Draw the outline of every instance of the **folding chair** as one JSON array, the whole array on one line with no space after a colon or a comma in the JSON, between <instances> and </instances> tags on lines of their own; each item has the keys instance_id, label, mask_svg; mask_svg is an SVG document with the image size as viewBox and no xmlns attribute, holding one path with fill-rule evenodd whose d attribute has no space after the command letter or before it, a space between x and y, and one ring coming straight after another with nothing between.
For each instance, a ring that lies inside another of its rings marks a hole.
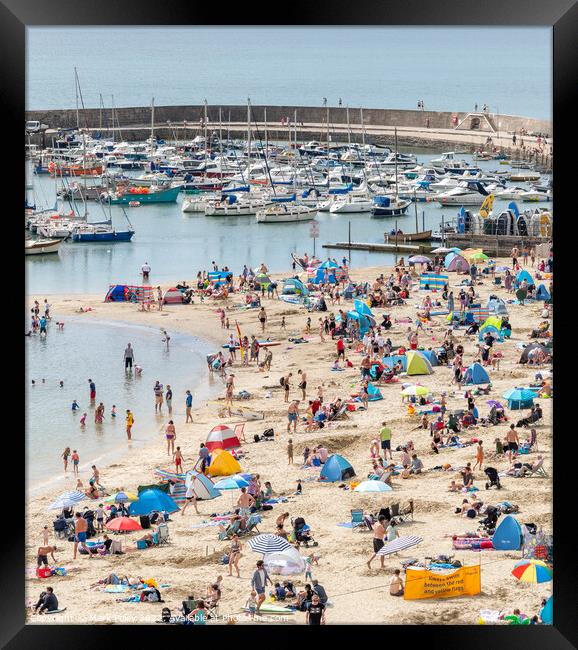
<instances>
[{"instance_id":1,"label":"folding chair","mask_svg":"<svg viewBox=\"0 0 578 650\"><path fill-rule=\"evenodd\" d=\"M413 522L414 516L414 503L413 499L409 499L407 505L402 508L400 512L401 518L400 516L401 521L403 521L405 517L410 516Z\"/></svg>"},{"instance_id":2,"label":"folding chair","mask_svg":"<svg viewBox=\"0 0 578 650\"><path fill-rule=\"evenodd\" d=\"M163 523L159 524L156 533L158 542L157 542L159 546L163 544L169 544L169 531L167 523Z\"/></svg>"},{"instance_id":3,"label":"folding chair","mask_svg":"<svg viewBox=\"0 0 578 650\"><path fill-rule=\"evenodd\" d=\"M364 514L363 509L353 509L349 512L351 512L351 518L352 530L359 529L363 529L365 526Z\"/></svg>"},{"instance_id":4,"label":"folding chair","mask_svg":"<svg viewBox=\"0 0 578 650\"><path fill-rule=\"evenodd\" d=\"M528 477L537 476L544 478L548 478L548 475L546 471L543 466L543 462L539 462L539 464L532 470L528 470L525 474L524 472L524 477Z\"/></svg>"},{"instance_id":5,"label":"folding chair","mask_svg":"<svg viewBox=\"0 0 578 650\"><path fill-rule=\"evenodd\" d=\"M244 440L244 433L245 423L239 423L234 425L234 432L237 437L240 441Z\"/></svg>"}]
</instances>

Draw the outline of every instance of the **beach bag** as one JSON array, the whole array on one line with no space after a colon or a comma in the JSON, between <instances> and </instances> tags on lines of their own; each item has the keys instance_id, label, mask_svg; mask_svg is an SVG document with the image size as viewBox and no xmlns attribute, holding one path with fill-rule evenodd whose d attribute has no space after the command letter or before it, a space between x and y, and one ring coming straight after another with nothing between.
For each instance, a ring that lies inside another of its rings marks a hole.
<instances>
[{"instance_id":1,"label":"beach bag","mask_svg":"<svg viewBox=\"0 0 578 650\"><path fill-rule=\"evenodd\" d=\"M263 432L263 436L266 438L273 438L274 436L274 431L271 427Z\"/></svg>"},{"instance_id":2,"label":"beach bag","mask_svg":"<svg viewBox=\"0 0 578 650\"><path fill-rule=\"evenodd\" d=\"M284 387L285 383L285 378L283 377L281 377L279 381L280 386L283 387Z\"/></svg>"},{"instance_id":3,"label":"beach bag","mask_svg":"<svg viewBox=\"0 0 578 650\"><path fill-rule=\"evenodd\" d=\"M38 578L48 578L52 576L52 571L50 568L46 567L38 567L36 571L36 574Z\"/></svg>"}]
</instances>

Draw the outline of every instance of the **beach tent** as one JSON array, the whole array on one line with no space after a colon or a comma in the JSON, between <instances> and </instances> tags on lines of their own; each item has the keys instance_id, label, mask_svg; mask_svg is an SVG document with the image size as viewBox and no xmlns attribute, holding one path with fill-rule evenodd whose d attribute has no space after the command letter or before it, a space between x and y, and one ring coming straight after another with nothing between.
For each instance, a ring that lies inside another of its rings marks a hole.
<instances>
[{"instance_id":1,"label":"beach tent","mask_svg":"<svg viewBox=\"0 0 578 650\"><path fill-rule=\"evenodd\" d=\"M194 470L189 470L185 476L185 484L186 488L192 487L194 493L197 499L208 500L221 496L221 493L215 487L210 478L201 473Z\"/></svg>"},{"instance_id":2,"label":"beach tent","mask_svg":"<svg viewBox=\"0 0 578 650\"><path fill-rule=\"evenodd\" d=\"M321 473L320 480L323 482L332 482L343 481L355 475L355 471L349 462L343 457L337 454L332 454L321 468Z\"/></svg>"},{"instance_id":3,"label":"beach tent","mask_svg":"<svg viewBox=\"0 0 578 650\"><path fill-rule=\"evenodd\" d=\"M521 355L518 363L523 364L528 364L528 356L531 351L536 348L541 349L542 352L547 355L551 354L550 350L542 344L536 343L529 343L524 349Z\"/></svg>"},{"instance_id":4,"label":"beach tent","mask_svg":"<svg viewBox=\"0 0 578 650\"><path fill-rule=\"evenodd\" d=\"M164 304L182 304L184 295L180 290L175 287L171 287L164 292L163 296L163 300Z\"/></svg>"},{"instance_id":5,"label":"beach tent","mask_svg":"<svg viewBox=\"0 0 578 650\"><path fill-rule=\"evenodd\" d=\"M153 290L151 286L142 286L117 284L118 285L109 285L109 289L105 297L105 302L142 302L153 299Z\"/></svg>"},{"instance_id":6,"label":"beach tent","mask_svg":"<svg viewBox=\"0 0 578 650\"><path fill-rule=\"evenodd\" d=\"M295 547L291 546L279 552L268 553L263 556L263 562L268 573L274 575L281 575L285 576L302 574L305 570L306 564L304 559Z\"/></svg>"},{"instance_id":7,"label":"beach tent","mask_svg":"<svg viewBox=\"0 0 578 650\"><path fill-rule=\"evenodd\" d=\"M553 623L553 596L550 596L542 608L539 613L540 618L543 624L550 625Z\"/></svg>"},{"instance_id":8,"label":"beach tent","mask_svg":"<svg viewBox=\"0 0 578 650\"><path fill-rule=\"evenodd\" d=\"M393 356L383 357L381 360L384 366L388 367L390 369L399 361L401 361L404 372L407 368L407 359L406 355L391 355Z\"/></svg>"},{"instance_id":9,"label":"beach tent","mask_svg":"<svg viewBox=\"0 0 578 650\"><path fill-rule=\"evenodd\" d=\"M477 307L471 307L465 314L464 319L466 323L474 323L472 322L482 323L488 318L490 314L487 308L483 308L481 306Z\"/></svg>"},{"instance_id":10,"label":"beach tent","mask_svg":"<svg viewBox=\"0 0 578 650\"><path fill-rule=\"evenodd\" d=\"M373 384L369 383L367 388L368 396L369 394L368 401L377 401L383 399L383 396L380 390L376 387Z\"/></svg>"},{"instance_id":11,"label":"beach tent","mask_svg":"<svg viewBox=\"0 0 578 650\"><path fill-rule=\"evenodd\" d=\"M371 321L369 316L360 314L356 311L349 311L346 315L347 319L355 320L359 322L360 332L362 336L368 331L372 325Z\"/></svg>"},{"instance_id":12,"label":"beach tent","mask_svg":"<svg viewBox=\"0 0 578 650\"><path fill-rule=\"evenodd\" d=\"M354 299L354 310L358 313L363 315L374 316L372 312L370 307L366 303L358 299Z\"/></svg>"},{"instance_id":13,"label":"beach tent","mask_svg":"<svg viewBox=\"0 0 578 650\"><path fill-rule=\"evenodd\" d=\"M551 298L550 294L545 287L544 284L540 284L537 289L536 296L535 295L536 300L540 300L545 301L552 299Z\"/></svg>"},{"instance_id":14,"label":"beach tent","mask_svg":"<svg viewBox=\"0 0 578 650\"><path fill-rule=\"evenodd\" d=\"M434 350L421 350L417 352L424 356L429 362L432 367L435 366L439 366L437 354Z\"/></svg>"},{"instance_id":15,"label":"beach tent","mask_svg":"<svg viewBox=\"0 0 578 650\"><path fill-rule=\"evenodd\" d=\"M536 284L535 283L532 277L529 272L525 270L521 270L516 276L515 282L515 286L516 288L520 285L523 280L527 281L528 286L532 285Z\"/></svg>"},{"instance_id":16,"label":"beach tent","mask_svg":"<svg viewBox=\"0 0 578 650\"><path fill-rule=\"evenodd\" d=\"M216 425L209 433L205 445L211 452L216 449L231 449L240 447L241 444L235 432L229 427L225 425Z\"/></svg>"},{"instance_id":17,"label":"beach tent","mask_svg":"<svg viewBox=\"0 0 578 650\"><path fill-rule=\"evenodd\" d=\"M128 510L130 516L147 516L154 511L165 511L171 513L178 511L179 507L172 497L163 491L152 488L142 491L138 496L138 500L130 503Z\"/></svg>"},{"instance_id":18,"label":"beach tent","mask_svg":"<svg viewBox=\"0 0 578 650\"><path fill-rule=\"evenodd\" d=\"M490 377L485 369L481 364L476 362L474 363L466 370L464 383L467 385L470 384L487 384L491 383Z\"/></svg>"},{"instance_id":19,"label":"beach tent","mask_svg":"<svg viewBox=\"0 0 578 650\"><path fill-rule=\"evenodd\" d=\"M445 270L449 272L465 273L469 272L470 265L466 259L462 256L455 253L449 253L446 257L444 262Z\"/></svg>"},{"instance_id":20,"label":"beach tent","mask_svg":"<svg viewBox=\"0 0 578 650\"><path fill-rule=\"evenodd\" d=\"M226 450L215 449L212 455L212 459L207 471L210 476L229 476L241 472L241 467L237 460Z\"/></svg>"},{"instance_id":21,"label":"beach tent","mask_svg":"<svg viewBox=\"0 0 578 650\"><path fill-rule=\"evenodd\" d=\"M309 294L309 290L307 288L299 279L295 278L292 278L284 280L284 285L282 291L282 295L299 295L306 296Z\"/></svg>"},{"instance_id":22,"label":"beach tent","mask_svg":"<svg viewBox=\"0 0 578 650\"><path fill-rule=\"evenodd\" d=\"M428 359L417 351L408 351L407 356L407 364L406 371L408 375L425 375L433 373L433 369L431 364Z\"/></svg>"},{"instance_id":23,"label":"beach tent","mask_svg":"<svg viewBox=\"0 0 578 650\"><path fill-rule=\"evenodd\" d=\"M496 296L490 296L487 301L486 307L488 311L496 315L507 316L508 314L507 308L504 300Z\"/></svg>"},{"instance_id":24,"label":"beach tent","mask_svg":"<svg viewBox=\"0 0 578 650\"><path fill-rule=\"evenodd\" d=\"M480 327L480 330L490 326L500 331L502 323L502 317L493 315L487 318Z\"/></svg>"},{"instance_id":25,"label":"beach tent","mask_svg":"<svg viewBox=\"0 0 578 650\"><path fill-rule=\"evenodd\" d=\"M442 291L445 285L448 284L448 276L444 274L426 273L422 273L420 276L420 290L431 290L429 291L437 290Z\"/></svg>"},{"instance_id":26,"label":"beach tent","mask_svg":"<svg viewBox=\"0 0 578 650\"><path fill-rule=\"evenodd\" d=\"M270 284L271 284L271 280L268 275L264 273L260 273L255 276L254 281L255 283L266 287Z\"/></svg>"},{"instance_id":27,"label":"beach tent","mask_svg":"<svg viewBox=\"0 0 578 650\"><path fill-rule=\"evenodd\" d=\"M497 527L492 538L492 545L497 550L521 550L523 539L522 529L516 518L511 515L506 515L501 521Z\"/></svg>"},{"instance_id":28,"label":"beach tent","mask_svg":"<svg viewBox=\"0 0 578 650\"><path fill-rule=\"evenodd\" d=\"M210 271L207 275L209 282L212 283L215 288L227 284L227 277L232 276L232 272L228 271Z\"/></svg>"},{"instance_id":29,"label":"beach tent","mask_svg":"<svg viewBox=\"0 0 578 650\"><path fill-rule=\"evenodd\" d=\"M479 341L483 341L484 335L489 331L494 337L494 338L500 342L503 342L504 338L503 330L501 330L492 325L481 326L478 336Z\"/></svg>"},{"instance_id":30,"label":"beach tent","mask_svg":"<svg viewBox=\"0 0 578 650\"><path fill-rule=\"evenodd\" d=\"M513 410L527 409L533 407L533 401L536 395L533 391L526 389L517 387L508 390L501 396L508 400L508 407Z\"/></svg>"}]
</instances>

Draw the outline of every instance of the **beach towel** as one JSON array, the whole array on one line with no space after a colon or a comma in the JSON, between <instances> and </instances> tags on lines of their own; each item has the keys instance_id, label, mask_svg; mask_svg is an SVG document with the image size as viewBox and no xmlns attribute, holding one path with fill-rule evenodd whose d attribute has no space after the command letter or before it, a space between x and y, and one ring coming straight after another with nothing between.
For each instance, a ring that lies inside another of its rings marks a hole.
<instances>
[{"instance_id":1,"label":"beach towel","mask_svg":"<svg viewBox=\"0 0 578 650\"><path fill-rule=\"evenodd\" d=\"M110 593L122 593L127 592L131 590L131 588L129 585L115 584L117 585L113 584L111 585L107 585L104 589L105 592Z\"/></svg>"}]
</instances>

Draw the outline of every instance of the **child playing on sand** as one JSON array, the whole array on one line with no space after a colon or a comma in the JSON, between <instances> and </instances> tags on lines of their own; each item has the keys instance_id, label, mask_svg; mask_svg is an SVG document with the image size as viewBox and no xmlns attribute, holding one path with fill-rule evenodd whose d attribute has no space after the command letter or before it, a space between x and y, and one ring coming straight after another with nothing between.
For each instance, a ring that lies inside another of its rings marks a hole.
<instances>
[{"instance_id":1,"label":"child playing on sand","mask_svg":"<svg viewBox=\"0 0 578 650\"><path fill-rule=\"evenodd\" d=\"M293 442L291 438L288 441L287 448L288 464L293 464Z\"/></svg>"},{"instance_id":2,"label":"child playing on sand","mask_svg":"<svg viewBox=\"0 0 578 650\"><path fill-rule=\"evenodd\" d=\"M298 479L297 481L297 485L296 494L300 495L301 493L302 495L302 488L301 479Z\"/></svg>"},{"instance_id":3,"label":"child playing on sand","mask_svg":"<svg viewBox=\"0 0 578 650\"><path fill-rule=\"evenodd\" d=\"M246 602L245 607L248 611L252 619L254 619L257 608L256 592L252 590L250 595Z\"/></svg>"},{"instance_id":4,"label":"child playing on sand","mask_svg":"<svg viewBox=\"0 0 578 650\"><path fill-rule=\"evenodd\" d=\"M286 329L286 323L285 316L283 316L281 322L281 330L285 331Z\"/></svg>"}]
</instances>

